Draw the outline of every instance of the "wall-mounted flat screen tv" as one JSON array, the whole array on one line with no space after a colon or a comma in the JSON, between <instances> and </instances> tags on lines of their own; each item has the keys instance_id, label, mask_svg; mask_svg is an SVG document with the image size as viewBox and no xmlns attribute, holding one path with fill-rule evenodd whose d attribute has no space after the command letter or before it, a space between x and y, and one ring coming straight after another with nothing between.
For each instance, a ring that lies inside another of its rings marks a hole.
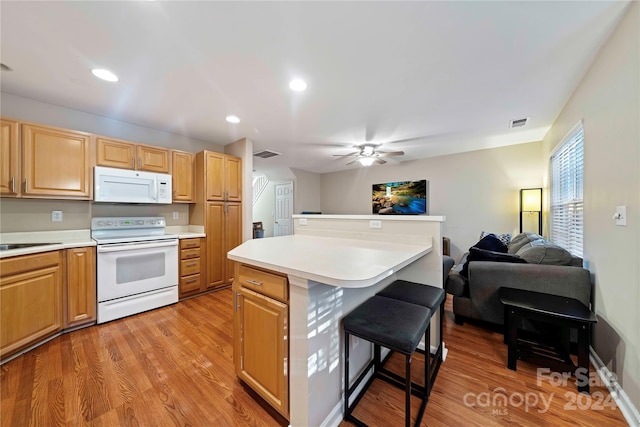
<instances>
[{"instance_id":1,"label":"wall-mounted flat screen tv","mask_svg":"<svg viewBox=\"0 0 640 427\"><path fill-rule=\"evenodd\" d=\"M380 184L374 184L372 190L372 210L373 214L388 215L410 215L427 214L427 180L419 180L417 181L407 181L391 182Z\"/></svg>"}]
</instances>

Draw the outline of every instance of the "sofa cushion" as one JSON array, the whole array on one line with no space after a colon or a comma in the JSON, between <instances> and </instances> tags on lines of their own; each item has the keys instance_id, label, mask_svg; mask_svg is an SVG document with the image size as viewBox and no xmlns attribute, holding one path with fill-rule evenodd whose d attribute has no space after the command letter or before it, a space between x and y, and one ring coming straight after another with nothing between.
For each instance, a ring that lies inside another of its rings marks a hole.
<instances>
[{"instance_id":1,"label":"sofa cushion","mask_svg":"<svg viewBox=\"0 0 640 427\"><path fill-rule=\"evenodd\" d=\"M480 239L482 239L486 236L492 234L497 237L500 241L506 245L510 243L512 236L511 234L507 233L501 234L482 231L480 237Z\"/></svg>"},{"instance_id":2,"label":"sofa cushion","mask_svg":"<svg viewBox=\"0 0 640 427\"><path fill-rule=\"evenodd\" d=\"M470 262L477 261L509 262L512 263L526 263L527 261L516 255L512 254L490 251L472 247L469 252L467 260L464 264L460 273L463 277L468 277L468 266Z\"/></svg>"},{"instance_id":3,"label":"sofa cushion","mask_svg":"<svg viewBox=\"0 0 640 427\"><path fill-rule=\"evenodd\" d=\"M488 234L475 244L473 247L486 250L497 252L506 253L507 251L507 245L502 241L494 234Z\"/></svg>"},{"instance_id":4,"label":"sofa cushion","mask_svg":"<svg viewBox=\"0 0 640 427\"><path fill-rule=\"evenodd\" d=\"M513 238L508 245L508 253L512 254L516 254L522 247L534 241L539 240L544 240L544 238L538 234L529 232L524 232L526 233L521 233Z\"/></svg>"},{"instance_id":5,"label":"sofa cushion","mask_svg":"<svg viewBox=\"0 0 640 427\"><path fill-rule=\"evenodd\" d=\"M536 241L534 241L529 244L522 247L516 254L516 255L532 264L561 265L571 265L573 261L573 256L565 249L559 246L548 243L544 244L540 244Z\"/></svg>"}]
</instances>

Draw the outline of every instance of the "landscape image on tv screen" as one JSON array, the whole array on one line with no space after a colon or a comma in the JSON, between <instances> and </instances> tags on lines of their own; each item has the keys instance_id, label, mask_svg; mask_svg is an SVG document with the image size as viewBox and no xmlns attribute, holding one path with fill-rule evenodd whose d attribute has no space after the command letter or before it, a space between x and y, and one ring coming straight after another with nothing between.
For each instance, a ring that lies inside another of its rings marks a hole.
<instances>
[{"instance_id":1,"label":"landscape image on tv screen","mask_svg":"<svg viewBox=\"0 0 640 427\"><path fill-rule=\"evenodd\" d=\"M372 190L372 210L373 214L387 215L418 214L427 214L427 180L420 180L418 181L408 181L392 182L380 184L374 184Z\"/></svg>"}]
</instances>

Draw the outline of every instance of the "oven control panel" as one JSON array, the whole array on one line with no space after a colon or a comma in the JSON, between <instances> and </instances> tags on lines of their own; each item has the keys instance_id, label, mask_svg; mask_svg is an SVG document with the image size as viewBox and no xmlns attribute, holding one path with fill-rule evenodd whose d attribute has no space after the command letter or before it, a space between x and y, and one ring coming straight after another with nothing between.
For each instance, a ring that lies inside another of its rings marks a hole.
<instances>
[{"instance_id":1,"label":"oven control panel","mask_svg":"<svg viewBox=\"0 0 640 427\"><path fill-rule=\"evenodd\" d=\"M91 230L120 229L147 228L164 228L166 224L164 217L98 217L92 218L91 225Z\"/></svg>"}]
</instances>

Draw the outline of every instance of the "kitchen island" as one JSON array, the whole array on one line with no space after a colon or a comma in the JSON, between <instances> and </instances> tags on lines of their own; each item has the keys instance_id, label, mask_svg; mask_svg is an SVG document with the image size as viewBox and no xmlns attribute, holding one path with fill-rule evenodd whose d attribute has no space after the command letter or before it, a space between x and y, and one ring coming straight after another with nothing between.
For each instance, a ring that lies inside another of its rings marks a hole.
<instances>
[{"instance_id":1,"label":"kitchen island","mask_svg":"<svg viewBox=\"0 0 640 427\"><path fill-rule=\"evenodd\" d=\"M442 287L441 229L444 218L431 216L398 217L331 215L294 215L295 235L247 241L227 254L247 271L265 274L257 281L241 275L234 281L234 300L244 296L266 298L256 293L281 278L287 289L265 312L267 316L262 318L267 324L273 318L273 325L281 325L284 333L284 345L282 373L284 385L281 390L270 374L263 377L276 389L285 391L282 399L265 399L289 419L291 426L337 426L342 418L342 389L343 357L341 319L361 303L395 280L402 279ZM352 341L350 350L352 371L355 377L371 358L371 345ZM247 383L270 397L269 387ZM268 360L267 352L283 349L252 349ZM237 311L243 304L234 302ZM244 290L241 282L246 283L249 290ZM245 337L243 345L247 346L250 341Z\"/></svg>"}]
</instances>

